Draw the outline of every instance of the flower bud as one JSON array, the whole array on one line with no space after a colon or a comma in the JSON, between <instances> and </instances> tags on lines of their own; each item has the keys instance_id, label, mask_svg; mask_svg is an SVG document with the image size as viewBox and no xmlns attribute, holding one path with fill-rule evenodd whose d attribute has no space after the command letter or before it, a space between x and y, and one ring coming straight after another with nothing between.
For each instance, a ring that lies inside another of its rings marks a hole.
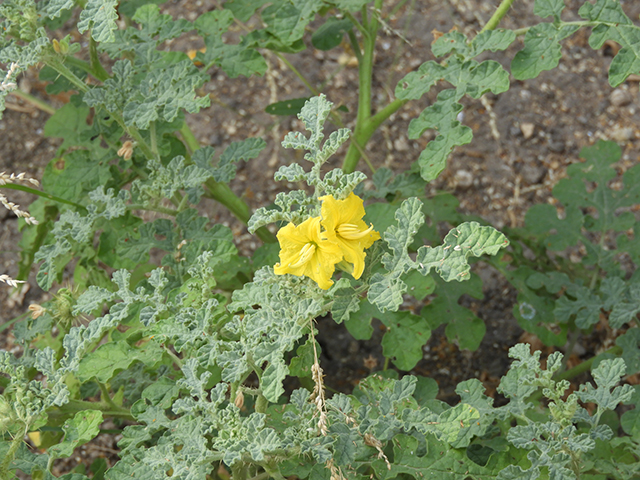
<instances>
[{"instance_id":1,"label":"flower bud","mask_svg":"<svg viewBox=\"0 0 640 480\"><path fill-rule=\"evenodd\" d=\"M244 404L244 395L242 391L238 390L235 397L234 404L238 409L242 409L242 408Z\"/></svg>"},{"instance_id":2,"label":"flower bud","mask_svg":"<svg viewBox=\"0 0 640 480\"><path fill-rule=\"evenodd\" d=\"M121 157L125 160L130 160L132 156L134 146L132 141L128 140L123 143L123 144L121 148L117 151L117 155Z\"/></svg>"}]
</instances>

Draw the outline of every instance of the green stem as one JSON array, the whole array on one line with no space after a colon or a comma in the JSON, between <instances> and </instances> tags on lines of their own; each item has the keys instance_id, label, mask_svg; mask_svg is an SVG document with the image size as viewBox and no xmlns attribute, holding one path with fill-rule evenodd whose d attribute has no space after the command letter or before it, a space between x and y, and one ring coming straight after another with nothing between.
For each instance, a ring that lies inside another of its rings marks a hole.
<instances>
[{"instance_id":1,"label":"green stem","mask_svg":"<svg viewBox=\"0 0 640 480\"><path fill-rule=\"evenodd\" d=\"M362 52L360 48L360 46L355 35L355 34L351 28L348 33L348 35L352 48L353 51L359 63L362 61Z\"/></svg>"},{"instance_id":2,"label":"green stem","mask_svg":"<svg viewBox=\"0 0 640 480\"><path fill-rule=\"evenodd\" d=\"M176 216L179 212L179 210L158 206L149 206L141 204L133 204L127 206L127 209L132 211L137 210L151 211L154 212L161 213L172 216Z\"/></svg>"},{"instance_id":3,"label":"green stem","mask_svg":"<svg viewBox=\"0 0 640 480\"><path fill-rule=\"evenodd\" d=\"M163 346L165 351L169 356L177 367L180 369L182 369L183 364L181 359L171 351L171 350L168 346L164 345Z\"/></svg>"},{"instance_id":4,"label":"green stem","mask_svg":"<svg viewBox=\"0 0 640 480\"><path fill-rule=\"evenodd\" d=\"M81 92L86 93L89 89L88 85L84 82L78 77L62 62L58 59L46 61L44 62L50 67L54 69L68 80Z\"/></svg>"},{"instance_id":5,"label":"green stem","mask_svg":"<svg viewBox=\"0 0 640 480\"><path fill-rule=\"evenodd\" d=\"M249 206L241 199L235 195L228 185L211 179L204 183L208 190L207 196L217 201L229 209L234 216L244 223L247 224L251 216L251 212ZM188 148L193 152L200 148L198 141L186 122L184 122L180 130L180 133ZM262 227L256 231L256 235L265 243L274 243L277 241L273 234L265 227Z\"/></svg>"},{"instance_id":6,"label":"green stem","mask_svg":"<svg viewBox=\"0 0 640 480\"><path fill-rule=\"evenodd\" d=\"M185 121L179 131L185 143L192 154L201 147L198 141L186 122Z\"/></svg>"},{"instance_id":7,"label":"green stem","mask_svg":"<svg viewBox=\"0 0 640 480\"><path fill-rule=\"evenodd\" d=\"M131 421L136 421L129 410L125 408L110 405L102 402L94 402L79 400L69 400L68 403L60 407L49 410L47 412L50 418L59 417L65 417L74 415L78 412L88 410L99 410L106 417L120 418Z\"/></svg>"},{"instance_id":8,"label":"green stem","mask_svg":"<svg viewBox=\"0 0 640 480\"><path fill-rule=\"evenodd\" d=\"M374 131L368 132L366 128L366 123L371 116L371 91L376 38L377 34L378 24L377 17L373 15L370 22L368 21L366 8L362 7L363 23L362 29L363 35L362 55L359 61L359 78L358 107L356 119L356 124L348 150L343 163L343 172L350 173L354 171L360 158L360 152L366 144L367 141L371 136ZM378 3L376 0L376 9Z\"/></svg>"},{"instance_id":9,"label":"green stem","mask_svg":"<svg viewBox=\"0 0 640 480\"><path fill-rule=\"evenodd\" d=\"M33 194L59 203L62 203L73 206L79 209L84 211L85 207L76 203L70 201L45 192L40 191L32 188L21 185L13 184L7 184L3 185L0 185L0 188L5 188L14 190L18 190Z\"/></svg>"},{"instance_id":10,"label":"green stem","mask_svg":"<svg viewBox=\"0 0 640 480\"><path fill-rule=\"evenodd\" d=\"M243 462L236 462L231 466L232 476L232 480L248 480L248 465Z\"/></svg>"},{"instance_id":11,"label":"green stem","mask_svg":"<svg viewBox=\"0 0 640 480\"><path fill-rule=\"evenodd\" d=\"M99 382L98 383L101 393L101 400L103 404L106 404L115 409L120 409L121 407L116 404L112 399L107 388L103 383Z\"/></svg>"},{"instance_id":12,"label":"green stem","mask_svg":"<svg viewBox=\"0 0 640 480\"><path fill-rule=\"evenodd\" d=\"M251 478L250 480L266 480L271 477L271 474L268 472L263 472ZM273 472L274 474L278 472Z\"/></svg>"},{"instance_id":13,"label":"green stem","mask_svg":"<svg viewBox=\"0 0 640 480\"><path fill-rule=\"evenodd\" d=\"M92 69L92 73L94 77L103 82L110 77L109 73L105 70L100 61L97 49L97 45L95 41L91 35L90 37L89 49L90 57L90 62Z\"/></svg>"},{"instance_id":14,"label":"green stem","mask_svg":"<svg viewBox=\"0 0 640 480\"><path fill-rule=\"evenodd\" d=\"M15 455L22 442L24 437L28 432L29 426L25 425L24 431L22 434L18 434L12 439L10 447L0 465L0 480L9 480L12 478L9 473L9 467L14 458Z\"/></svg>"},{"instance_id":15,"label":"green stem","mask_svg":"<svg viewBox=\"0 0 640 480\"><path fill-rule=\"evenodd\" d=\"M83 60L77 58L71 55L67 55L69 56L64 57L64 62L81 70L91 75L94 75L93 69L89 63Z\"/></svg>"},{"instance_id":16,"label":"green stem","mask_svg":"<svg viewBox=\"0 0 640 480\"><path fill-rule=\"evenodd\" d=\"M159 160L160 158L157 142L156 129L155 121L150 122L150 132L151 146L151 150L155 159Z\"/></svg>"},{"instance_id":17,"label":"green stem","mask_svg":"<svg viewBox=\"0 0 640 480\"><path fill-rule=\"evenodd\" d=\"M301 73L281 54L277 52L274 52L277 57L293 72L310 91L316 96L320 94Z\"/></svg>"},{"instance_id":18,"label":"green stem","mask_svg":"<svg viewBox=\"0 0 640 480\"><path fill-rule=\"evenodd\" d=\"M15 318L0 325L0 332L1 332L7 329L17 322L23 319L28 315L29 315L29 312L25 312ZM0 377L0 378L4 379L4 377Z\"/></svg>"},{"instance_id":19,"label":"green stem","mask_svg":"<svg viewBox=\"0 0 640 480\"><path fill-rule=\"evenodd\" d=\"M501 20L506 14L511 6L514 2L514 0L502 0L496 11L481 31L482 32L489 30L494 30L498 25Z\"/></svg>"},{"instance_id":20,"label":"green stem","mask_svg":"<svg viewBox=\"0 0 640 480\"><path fill-rule=\"evenodd\" d=\"M554 377L555 380L569 380L577 376L590 370L594 362L603 358L610 355L619 355L623 352L622 347L618 346L615 346L596 356L591 358L564 372Z\"/></svg>"},{"instance_id":21,"label":"green stem","mask_svg":"<svg viewBox=\"0 0 640 480\"><path fill-rule=\"evenodd\" d=\"M390 103L374 115L370 117L360 125L356 124L356 130L352 136L352 140L346 153L342 168L345 173L350 173L354 171L356 167L361 155L363 156L363 149L380 125L394 113L407 103L407 100L402 100L396 99Z\"/></svg>"},{"instance_id":22,"label":"green stem","mask_svg":"<svg viewBox=\"0 0 640 480\"><path fill-rule=\"evenodd\" d=\"M18 89L11 92L11 94L31 104L42 111L51 115L53 115L56 111L56 109L47 103L19 89Z\"/></svg>"},{"instance_id":23,"label":"green stem","mask_svg":"<svg viewBox=\"0 0 640 480\"><path fill-rule=\"evenodd\" d=\"M207 196L217 201L223 205L237 218L244 223L247 224L251 216L250 208L243 200L236 196L227 184L215 181L211 178L204 183L208 191ZM277 241L273 234L265 227L262 227L256 231L256 235L265 243L274 243Z\"/></svg>"}]
</instances>

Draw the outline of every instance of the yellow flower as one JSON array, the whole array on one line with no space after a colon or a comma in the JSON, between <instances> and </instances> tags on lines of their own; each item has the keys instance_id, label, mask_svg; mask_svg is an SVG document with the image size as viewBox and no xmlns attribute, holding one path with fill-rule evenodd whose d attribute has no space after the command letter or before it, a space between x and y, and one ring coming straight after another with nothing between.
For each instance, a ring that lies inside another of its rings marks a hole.
<instances>
[{"instance_id":1,"label":"yellow flower","mask_svg":"<svg viewBox=\"0 0 640 480\"><path fill-rule=\"evenodd\" d=\"M292 222L280 229L277 236L281 249L279 254L280 262L274 266L274 272L279 275L290 274L309 277L317 283L319 287L326 290L334 283L331 279L335 269L335 264L341 261L343 253L336 240L328 240L321 230L319 216L308 219L297 227Z\"/></svg>"},{"instance_id":2,"label":"yellow flower","mask_svg":"<svg viewBox=\"0 0 640 480\"><path fill-rule=\"evenodd\" d=\"M362 199L352 193L344 200L336 200L331 194L318 198L322 201L321 212L322 219L320 224L325 228L328 240L335 239L339 245L347 262L353 264L353 276L356 280L362 275L364 268L365 249L369 248L380 236L378 232L374 231L372 225L368 227L362 219L365 214Z\"/></svg>"}]
</instances>

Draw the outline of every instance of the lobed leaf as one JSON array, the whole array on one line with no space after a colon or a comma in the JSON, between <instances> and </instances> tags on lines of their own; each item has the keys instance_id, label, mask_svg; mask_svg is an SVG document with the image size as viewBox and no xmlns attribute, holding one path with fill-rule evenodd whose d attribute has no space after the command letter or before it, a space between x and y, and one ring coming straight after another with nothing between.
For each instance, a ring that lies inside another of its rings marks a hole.
<instances>
[{"instance_id":1,"label":"lobed leaf","mask_svg":"<svg viewBox=\"0 0 640 480\"><path fill-rule=\"evenodd\" d=\"M484 254L495 255L501 248L505 248L509 243L504 234L489 226L481 226L476 222L468 222L460 225L449 232L445 238L443 244L437 247L422 246L418 251L416 262L419 266L418 271L424 275L428 274L432 268L447 282L452 280L463 281L469 274L470 266L468 262L469 256L479 257Z\"/></svg>"},{"instance_id":2,"label":"lobed leaf","mask_svg":"<svg viewBox=\"0 0 640 480\"><path fill-rule=\"evenodd\" d=\"M559 41L573 34L580 27L572 25L557 27L550 23L541 23L530 28L527 32L524 39L525 47L516 54L511 64L511 70L514 77L519 80L523 80L537 77L542 71L554 69L557 66L561 57L561 47Z\"/></svg>"},{"instance_id":3,"label":"lobed leaf","mask_svg":"<svg viewBox=\"0 0 640 480\"><path fill-rule=\"evenodd\" d=\"M91 28L91 35L96 42L109 42L114 40L114 36L113 31L117 29L116 21L118 17L116 9L119 0L88 0L83 11L81 12L77 27L80 33L84 33L87 29Z\"/></svg>"}]
</instances>

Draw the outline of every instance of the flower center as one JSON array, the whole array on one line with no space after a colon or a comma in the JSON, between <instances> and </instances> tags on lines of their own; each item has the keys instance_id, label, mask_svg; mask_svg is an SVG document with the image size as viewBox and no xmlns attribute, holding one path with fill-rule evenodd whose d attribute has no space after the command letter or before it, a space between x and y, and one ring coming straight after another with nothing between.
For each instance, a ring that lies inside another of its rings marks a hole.
<instances>
[{"instance_id":1,"label":"flower center","mask_svg":"<svg viewBox=\"0 0 640 480\"><path fill-rule=\"evenodd\" d=\"M358 240L363 238L369 234L373 229L373 224L367 230L361 230L357 225L345 223L338 226L336 230L339 236L347 240Z\"/></svg>"},{"instance_id":2,"label":"flower center","mask_svg":"<svg viewBox=\"0 0 640 480\"><path fill-rule=\"evenodd\" d=\"M298 261L294 264L289 265L292 268L296 268L305 265L312 258L316 251L317 247L315 243L306 243L300 252Z\"/></svg>"}]
</instances>

